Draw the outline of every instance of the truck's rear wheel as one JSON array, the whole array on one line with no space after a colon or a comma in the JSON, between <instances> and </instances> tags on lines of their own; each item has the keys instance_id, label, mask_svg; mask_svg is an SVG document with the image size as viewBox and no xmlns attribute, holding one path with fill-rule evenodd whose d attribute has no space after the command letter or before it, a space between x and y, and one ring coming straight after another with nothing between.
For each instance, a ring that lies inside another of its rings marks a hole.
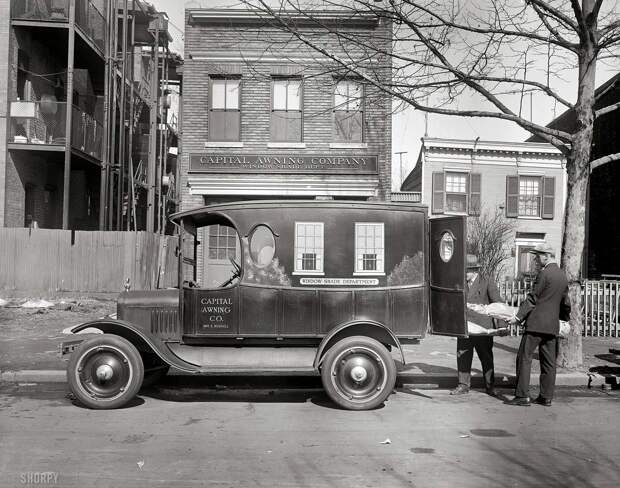
<instances>
[{"instance_id":1,"label":"truck's rear wheel","mask_svg":"<svg viewBox=\"0 0 620 488\"><path fill-rule=\"evenodd\" d=\"M82 342L72 354L68 364L67 375L69 386L76 399L84 406L95 409L112 409L121 407L131 400L138 392L142 384L144 373L144 369L141 357L134 345L120 336L104 334Z\"/></svg>"},{"instance_id":2,"label":"truck's rear wheel","mask_svg":"<svg viewBox=\"0 0 620 488\"><path fill-rule=\"evenodd\" d=\"M323 386L331 399L341 407L352 410L366 410L375 408L383 403L393 390L396 379L396 369L394 361L388 350L380 343L372 338L361 336L352 336L338 342L327 351L322 365L321 374Z\"/></svg>"}]
</instances>

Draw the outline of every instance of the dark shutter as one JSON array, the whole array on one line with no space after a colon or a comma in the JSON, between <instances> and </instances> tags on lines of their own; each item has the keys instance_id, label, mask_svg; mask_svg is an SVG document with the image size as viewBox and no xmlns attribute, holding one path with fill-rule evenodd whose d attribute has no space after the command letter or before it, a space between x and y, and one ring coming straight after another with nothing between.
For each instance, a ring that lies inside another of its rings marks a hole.
<instances>
[{"instance_id":1,"label":"dark shutter","mask_svg":"<svg viewBox=\"0 0 620 488\"><path fill-rule=\"evenodd\" d=\"M519 187L519 176L506 176L506 217L518 217L518 209Z\"/></svg>"},{"instance_id":2,"label":"dark shutter","mask_svg":"<svg viewBox=\"0 0 620 488\"><path fill-rule=\"evenodd\" d=\"M478 216L480 215L481 195L481 174L473 173L470 174L469 195L469 215Z\"/></svg>"},{"instance_id":3,"label":"dark shutter","mask_svg":"<svg viewBox=\"0 0 620 488\"><path fill-rule=\"evenodd\" d=\"M543 177L542 214L542 219L553 219L554 215L555 186L555 177Z\"/></svg>"},{"instance_id":4,"label":"dark shutter","mask_svg":"<svg viewBox=\"0 0 620 488\"><path fill-rule=\"evenodd\" d=\"M433 172L432 177L432 213L444 213L444 172Z\"/></svg>"}]
</instances>

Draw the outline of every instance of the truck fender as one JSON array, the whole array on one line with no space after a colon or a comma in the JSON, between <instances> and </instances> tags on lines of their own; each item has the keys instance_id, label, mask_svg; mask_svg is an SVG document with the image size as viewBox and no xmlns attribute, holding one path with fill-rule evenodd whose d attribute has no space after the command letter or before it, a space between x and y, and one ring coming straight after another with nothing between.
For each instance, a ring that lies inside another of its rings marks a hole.
<instances>
[{"instance_id":1,"label":"truck fender","mask_svg":"<svg viewBox=\"0 0 620 488\"><path fill-rule=\"evenodd\" d=\"M172 358L171 358L149 337L139 328L128 322L116 319L105 318L87 322L65 329L62 333L71 334L100 333L117 335L126 339L134 345L139 351L153 353L164 362L177 368L191 372L195 372L189 368L185 368Z\"/></svg>"},{"instance_id":2,"label":"truck fender","mask_svg":"<svg viewBox=\"0 0 620 488\"><path fill-rule=\"evenodd\" d=\"M372 338L384 344L388 344L398 348L403 364L405 364L405 359L403 350L399 341L392 331L387 327L379 322L367 320L357 320L341 324L330 330L328 334L324 337L318 348L313 365L315 369L319 368L328 349L341 339L352 336L363 336Z\"/></svg>"}]
</instances>

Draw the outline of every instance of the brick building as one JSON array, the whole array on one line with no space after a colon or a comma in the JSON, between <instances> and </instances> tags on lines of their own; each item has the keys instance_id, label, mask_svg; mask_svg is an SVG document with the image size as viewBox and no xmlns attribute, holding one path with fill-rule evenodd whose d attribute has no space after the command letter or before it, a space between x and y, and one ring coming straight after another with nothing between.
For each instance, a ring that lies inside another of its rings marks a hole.
<instances>
[{"instance_id":1,"label":"brick building","mask_svg":"<svg viewBox=\"0 0 620 488\"><path fill-rule=\"evenodd\" d=\"M246 10L234 9L187 9L186 15L183 77L181 183L182 209L223 201L269 198L379 200L389 200L391 184L391 99L348 72L328 63L314 50L292 39L290 34L276 28L271 19ZM323 10L320 22L331 29L344 29L367 36L369 42L382 43L381 49L390 50L390 25L370 15ZM205 243L201 258L211 271L220 266L227 272L227 258L238 255L238 242L233 229L213 227L201 241ZM336 55L346 55L336 38L302 15L287 13L285 17ZM389 81L391 71L389 59L369 58L367 72ZM347 54L362 59L365 54L358 49Z\"/></svg>"},{"instance_id":2,"label":"brick building","mask_svg":"<svg viewBox=\"0 0 620 488\"><path fill-rule=\"evenodd\" d=\"M503 214L507 220L513 224L514 234L510 242L504 243L510 257L501 274L505 277L524 278L533 274L533 263L528 250L541 241L545 241L555 248L559 261L561 248L563 219L566 194L566 178L564 158L557 149L547 143L536 143L454 140L450 139L423 138L423 143L416 166L403 183L401 189L405 192L414 192L414 198L429 206L431 215L461 214L475 217L485 212Z\"/></svg>"},{"instance_id":3,"label":"brick building","mask_svg":"<svg viewBox=\"0 0 620 488\"><path fill-rule=\"evenodd\" d=\"M160 168L159 175L174 171L174 160L169 164L159 148L165 145L148 142L156 139L158 122L163 122L164 113L159 103L154 112L148 109L160 99L165 62L159 60L160 70L154 69L155 52L162 51L170 42L165 14L156 11L152 5L141 0L131 1L125 13L120 2L104 0L0 0L0 226L55 228L82 230L123 230L129 227L128 208L133 211L132 228L147 228L147 197L146 172L150 161L153 174ZM165 191L154 177L153 198L163 205ZM172 144L174 136L167 127L158 131Z\"/></svg>"}]
</instances>

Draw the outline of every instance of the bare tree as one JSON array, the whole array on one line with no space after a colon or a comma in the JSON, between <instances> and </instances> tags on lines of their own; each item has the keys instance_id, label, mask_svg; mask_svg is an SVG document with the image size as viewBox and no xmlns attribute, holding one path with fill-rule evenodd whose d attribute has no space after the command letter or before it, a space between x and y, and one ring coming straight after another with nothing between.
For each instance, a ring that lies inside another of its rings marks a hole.
<instances>
[{"instance_id":1,"label":"bare tree","mask_svg":"<svg viewBox=\"0 0 620 488\"><path fill-rule=\"evenodd\" d=\"M481 274L486 277L497 280L504 270L505 261L509 258L506 249L507 245L514 236L514 223L505 217L504 213L499 209L487 210L482 211L480 215L468 217L467 251L478 256Z\"/></svg>"},{"instance_id":2,"label":"bare tree","mask_svg":"<svg viewBox=\"0 0 620 488\"><path fill-rule=\"evenodd\" d=\"M619 6L617 0L343 0L240 0L241 4L270 19L272 25L289 33L291 41L312 48L328 70L361 78L369 86L380 90L402 105L430 113L453 116L494 118L510 121L557 147L567 159L567 197L562 249L562 266L568 276L572 307L570 337L561 342L559 362L563 367L579 367L582 362L581 336L582 308L580 272L584 244L586 191L591 167L620 159L620 154L612 154L590 162L594 121L598 116L620 108L620 104L595 109L595 86L597 66L600 62L617 61L620 42ZM576 123L572 132L535 123L523 114L525 96L545 97L573 113ZM326 22L325 10L348 12L352 21L370 14L391 25L392 50L378 48L371 36L347 27L347 23L337 24ZM325 33L350 55L339 55L324 41ZM387 79L372 68L386 64L392 67L392 79ZM563 97L562 87L570 80L577 87L573 97Z\"/></svg>"}]
</instances>

